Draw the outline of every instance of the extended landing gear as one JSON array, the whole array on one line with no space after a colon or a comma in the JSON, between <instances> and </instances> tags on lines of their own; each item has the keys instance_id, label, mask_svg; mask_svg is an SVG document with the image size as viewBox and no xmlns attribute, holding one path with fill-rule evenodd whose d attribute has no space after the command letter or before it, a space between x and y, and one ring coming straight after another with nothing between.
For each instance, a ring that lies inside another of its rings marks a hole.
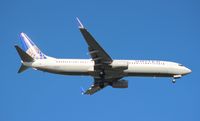
<instances>
[{"instance_id":1,"label":"extended landing gear","mask_svg":"<svg viewBox=\"0 0 200 121\"><path fill-rule=\"evenodd\" d=\"M176 82L176 81L173 77L172 82L174 85Z\"/></svg>"},{"instance_id":2,"label":"extended landing gear","mask_svg":"<svg viewBox=\"0 0 200 121\"><path fill-rule=\"evenodd\" d=\"M182 75L174 75L172 78L172 83L176 83L176 79L178 79L182 77Z\"/></svg>"},{"instance_id":3,"label":"extended landing gear","mask_svg":"<svg viewBox=\"0 0 200 121\"><path fill-rule=\"evenodd\" d=\"M99 75L102 79L103 78L105 77L105 71L104 70L100 72Z\"/></svg>"},{"instance_id":4,"label":"extended landing gear","mask_svg":"<svg viewBox=\"0 0 200 121\"><path fill-rule=\"evenodd\" d=\"M98 84L100 88L104 88L105 86L104 82L105 84L105 71L103 69L100 73L99 71L99 76L101 79L98 83Z\"/></svg>"}]
</instances>

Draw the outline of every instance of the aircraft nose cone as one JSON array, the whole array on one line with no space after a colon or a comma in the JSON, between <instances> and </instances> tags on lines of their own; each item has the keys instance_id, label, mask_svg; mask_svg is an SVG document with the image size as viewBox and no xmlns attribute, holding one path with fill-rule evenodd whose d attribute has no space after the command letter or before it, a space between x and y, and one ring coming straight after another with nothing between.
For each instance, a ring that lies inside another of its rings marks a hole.
<instances>
[{"instance_id":1,"label":"aircraft nose cone","mask_svg":"<svg viewBox=\"0 0 200 121\"><path fill-rule=\"evenodd\" d=\"M193 71L190 69L188 69L188 73L191 73Z\"/></svg>"},{"instance_id":2,"label":"aircraft nose cone","mask_svg":"<svg viewBox=\"0 0 200 121\"><path fill-rule=\"evenodd\" d=\"M190 69L185 67L185 73L188 74L192 72Z\"/></svg>"}]
</instances>

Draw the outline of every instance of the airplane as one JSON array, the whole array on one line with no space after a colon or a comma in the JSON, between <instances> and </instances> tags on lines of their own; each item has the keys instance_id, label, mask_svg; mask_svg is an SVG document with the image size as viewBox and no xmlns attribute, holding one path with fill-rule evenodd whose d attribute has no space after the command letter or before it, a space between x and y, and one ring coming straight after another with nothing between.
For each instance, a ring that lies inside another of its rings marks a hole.
<instances>
[{"instance_id":1,"label":"airplane","mask_svg":"<svg viewBox=\"0 0 200 121\"><path fill-rule=\"evenodd\" d=\"M22 32L20 36L22 42L23 48L22 50L17 44L15 47L21 59L21 66L19 69L18 73L22 72L29 68L33 68L33 69L51 73L65 75L79 75L92 76L95 80L88 90L82 90L82 94L91 95L103 89L108 86L115 88L128 88L128 81L121 78L132 76L151 77L167 77L172 78L172 82L175 83L177 79L192 72L190 69L178 63L168 61L152 60L113 60L110 56L100 45L95 39L88 31L83 25L79 19L77 18L79 25L79 29L85 40L88 46L88 50L91 57L91 59L59 59L45 55L33 42L26 34Z\"/></svg>"}]
</instances>

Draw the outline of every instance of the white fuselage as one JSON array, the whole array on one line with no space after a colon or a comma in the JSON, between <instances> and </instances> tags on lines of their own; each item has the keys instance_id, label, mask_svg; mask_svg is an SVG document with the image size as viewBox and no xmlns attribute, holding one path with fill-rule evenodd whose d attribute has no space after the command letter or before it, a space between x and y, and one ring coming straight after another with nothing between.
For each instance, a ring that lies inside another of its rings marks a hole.
<instances>
[{"instance_id":1,"label":"white fuselage","mask_svg":"<svg viewBox=\"0 0 200 121\"><path fill-rule=\"evenodd\" d=\"M191 72L191 70L185 67L180 64L173 62L166 61L148 60L113 60L112 64L111 65L113 68L118 67L120 67L127 64L127 69L126 69L119 75L126 76L146 76L165 77L176 77L178 78L182 76ZM46 59L42 59L36 60L33 62L23 62L24 65L27 66L40 70L52 73L54 73L66 75L95 75L94 68L94 61L89 59L61 59L50 58Z\"/></svg>"}]
</instances>

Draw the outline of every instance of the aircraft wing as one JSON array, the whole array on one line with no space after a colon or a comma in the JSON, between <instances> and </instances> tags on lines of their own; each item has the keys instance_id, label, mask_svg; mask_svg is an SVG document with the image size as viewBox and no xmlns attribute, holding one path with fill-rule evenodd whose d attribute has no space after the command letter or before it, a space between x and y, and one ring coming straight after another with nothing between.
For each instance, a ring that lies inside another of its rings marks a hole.
<instances>
[{"instance_id":1,"label":"aircraft wing","mask_svg":"<svg viewBox=\"0 0 200 121\"><path fill-rule=\"evenodd\" d=\"M89 54L90 54L95 63L95 69L104 68L105 68L105 66L111 63L112 63L112 59L106 52L97 42L93 37L82 24L78 18L77 19L79 23L79 27L80 31L82 34L88 45Z\"/></svg>"},{"instance_id":2,"label":"aircraft wing","mask_svg":"<svg viewBox=\"0 0 200 121\"><path fill-rule=\"evenodd\" d=\"M97 79L94 78L94 82L90 87L90 88L85 91L86 90L82 90L82 94L91 95L101 90L107 86L108 86L107 82L106 84L105 82L103 87L101 87L99 82L101 82L101 80Z\"/></svg>"},{"instance_id":3,"label":"aircraft wing","mask_svg":"<svg viewBox=\"0 0 200 121\"><path fill-rule=\"evenodd\" d=\"M91 86L88 90L82 92L82 94L91 95L101 90L106 87L105 85L102 89L99 85L94 84L92 85Z\"/></svg>"},{"instance_id":4,"label":"aircraft wing","mask_svg":"<svg viewBox=\"0 0 200 121\"><path fill-rule=\"evenodd\" d=\"M94 82L90 87L90 88L85 91L86 90L82 90L82 94L91 95L92 95L97 92L103 89L108 86L109 86L109 82L119 81L118 80L122 78L114 78L108 79L103 81L103 83L102 82L102 80L98 78L94 78ZM102 87L101 84L102 84L104 85Z\"/></svg>"},{"instance_id":5,"label":"aircraft wing","mask_svg":"<svg viewBox=\"0 0 200 121\"><path fill-rule=\"evenodd\" d=\"M94 82L88 90L82 92L82 94L87 94L91 95L104 88L112 84L113 82L118 80L122 78L123 77L122 73L124 69L117 69L117 70L112 68L110 64L111 64L113 60L112 59L106 52L98 43L94 38L87 30L83 25L77 17L78 24L79 22L79 27L80 31L82 34L88 45L88 47L89 53L94 62L94 72L92 76L94 77Z\"/></svg>"}]
</instances>

